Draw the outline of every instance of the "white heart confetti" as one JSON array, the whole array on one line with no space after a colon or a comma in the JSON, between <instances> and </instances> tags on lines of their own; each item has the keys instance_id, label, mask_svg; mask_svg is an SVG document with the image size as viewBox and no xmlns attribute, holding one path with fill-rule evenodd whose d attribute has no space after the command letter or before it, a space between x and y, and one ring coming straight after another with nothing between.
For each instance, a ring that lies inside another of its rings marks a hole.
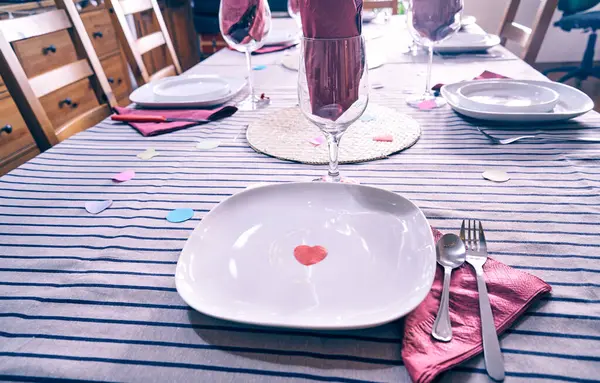
<instances>
[{"instance_id":1,"label":"white heart confetti","mask_svg":"<svg viewBox=\"0 0 600 383\"><path fill-rule=\"evenodd\" d=\"M483 172L482 176L486 179L495 182L505 182L509 180L510 180L510 176L505 172L504 171L492 170L487 170Z\"/></svg>"},{"instance_id":2,"label":"white heart confetti","mask_svg":"<svg viewBox=\"0 0 600 383\"><path fill-rule=\"evenodd\" d=\"M105 210L112 205L113 201L111 200L107 200L103 201L89 201L85 203L85 207L86 211L92 214L98 214L103 211Z\"/></svg>"},{"instance_id":3,"label":"white heart confetti","mask_svg":"<svg viewBox=\"0 0 600 383\"><path fill-rule=\"evenodd\" d=\"M216 148L220 146L221 142L217 140L202 140L197 143L196 148L202 150L211 150Z\"/></svg>"},{"instance_id":4,"label":"white heart confetti","mask_svg":"<svg viewBox=\"0 0 600 383\"><path fill-rule=\"evenodd\" d=\"M160 154L153 148L149 148L144 151L144 152L137 154L137 157L143 160L148 160Z\"/></svg>"}]
</instances>

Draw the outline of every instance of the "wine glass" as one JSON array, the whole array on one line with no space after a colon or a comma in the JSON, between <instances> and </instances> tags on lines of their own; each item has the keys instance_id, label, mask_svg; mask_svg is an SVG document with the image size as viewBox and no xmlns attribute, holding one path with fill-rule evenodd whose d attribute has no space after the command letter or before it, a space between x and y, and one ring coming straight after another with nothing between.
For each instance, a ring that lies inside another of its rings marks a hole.
<instances>
[{"instance_id":1,"label":"wine glass","mask_svg":"<svg viewBox=\"0 0 600 383\"><path fill-rule=\"evenodd\" d=\"M301 18L300 11L300 5L299 7L300 0L288 0L287 9L289 14L294 20L297 24L300 29L302 28Z\"/></svg>"},{"instance_id":2,"label":"wine glass","mask_svg":"<svg viewBox=\"0 0 600 383\"><path fill-rule=\"evenodd\" d=\"M327 39L302 38L301 45L298 84L299 106L305 117L319 128L327 139L329 151L329 166L328 175L314 181L337 182L343 182L338 169L338 152L340 139L349 126L357 120L364 112L368 103L368 73L365 52L365 42L361 36L347 38Z\"/></svg>"},{"instance_id":3,"label":"wine glass","mask_svg":"<svg viewBox=\"0 0 600 383\"><path fill-rule=\"evenodd\" d=\"M253 81L252 77L251 53L262 47L271 27L271 13L267 0L221 0L219 14L219 26L224 39L229 46L238 51L245 53L248 73L248 80L249 96L237 105L238 109L243 110L255 110L268 105L254 95Z\"/></svg>"},{"instance_id":4,"label":"wine glass","mask_svg":"<svg viewBox=\"0 0 600 383\"><path fill-rule=\"evenodd\" d=\"M463 0L410 0L407 18L407 23L409 31L415 41L421 45L426 47L428 51L428 63L425 90L424 94L407 99L408 105L421 109L431 109L440 107L446 104L446 100L441 97L437 97L432 93L430 84L434 45L450 37L460 29L460 18L463 7Z\"/></svg>"}]
</instances>

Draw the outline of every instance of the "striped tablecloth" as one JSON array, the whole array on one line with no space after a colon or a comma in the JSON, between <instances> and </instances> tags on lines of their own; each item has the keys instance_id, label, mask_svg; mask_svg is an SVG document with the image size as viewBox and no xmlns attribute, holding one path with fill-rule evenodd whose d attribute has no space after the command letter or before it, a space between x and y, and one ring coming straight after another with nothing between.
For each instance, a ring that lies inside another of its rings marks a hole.
<instances>
[{"instance_id":1,"label":"striped tablecloth","mask_svg":"<svg viewBox=\"0 0 600 383\"><path fill-rule=\"evenodd\" d=\"M370 381L403 382L409 380L400 358L401 326L399 322L368 330L328 333L249 327L212 319L189 309L176 293L173 276L177 259L187 237L206 213L225 198L257 182L285 182L310 180L326 171L325 167L285 162L255 153L247 144L242 131L250 121L296 103L295 74L276 64L284 52L262 56L272 62L255 74L258 87L272 98L272 107L261 112L240 112L225 121L146 139L127 126L106 121L63 142L0 179L0 381L79 380L146 382L263 382L292 380L354 382ZM385 83L385 88L372 91L372 101L414 116L423 126L423 136L413 148L385 160L342 166L343 173L364 183L401 193L419 205L433 225L444 231L457 231L463 217L481 219L486 227L492 257L538 276L552 285L554 293L529 310L500 340L507 368L507 381L557 381L590 382L600 379L600 144L535 142L494 147L467 122L447 108L428 113L406 108L404 90L423 87L425 66L421 64L388 64L371 72L371 80ZM434 83L470 78L485 69L520 78L536 78L541 76L519 60L452 61L435 63ZM244 75L244 58L227 50L194 68L193 72ZM444 376L444 381L469 382L487 381L482 358L478 356ZM173 208L194 208L195 219L179 224L166 222L165 215ZM593 112L562 128L588 130L600 125L600 116ZM506 184L493 184L480 177L485 169L506 170L513 178ZM114 199L114 206L95 217L84 210L85 201ZM220 139L223 145L212 151L197 151L193 143L202 138ZM110 177L127 168L137 172L133 181L115 185ZM148 162L138 159L136 155L151 146L161 154ZM500 136L513 134L495 130Z\"/></svg>"}]
</instances>

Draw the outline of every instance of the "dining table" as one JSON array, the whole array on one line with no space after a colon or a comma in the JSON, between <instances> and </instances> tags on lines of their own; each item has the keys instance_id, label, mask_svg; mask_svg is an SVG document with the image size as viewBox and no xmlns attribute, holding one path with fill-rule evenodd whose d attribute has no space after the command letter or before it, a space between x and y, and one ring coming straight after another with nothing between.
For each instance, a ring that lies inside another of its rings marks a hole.
<instances>
[{"instance_id":1,"label":"dining table","mask_svg":"<svg viewBox=\"0 0 600 383\"><path fill-rule=\"evenodd\" d=\"M247 124L297 104L297 73L280 65L286 55L297 54L297 48L253 56L255 88L271 100L268 107L253 111L239 111L228 119L146 138L126 124L108 119L62 142L0 178L0 381L31 382L272 382L295 381L352 382L410 382L400 354L404 329L402 320L362 330L324 331L263 327L233 323L203 315L189 307L176 292L174 275L178 258L189 236L205 215L226 198L254 185L306 181L325 174L327 167L282 160L252 150L245 137ZM458 233L463 218L483 221L490 257L545 280L553 291L536 302L499 338L508 382L598 382L600 378L600 143L572 141L526 140L508 145L495 145L476 129L484 126L490 134L505 137L545 131L587 134L600 133L600 115L593 111L573 120L557 124L491 125L462 117L448 106L428 111L410 108L405 101L409 93L424 91L427 54L407 52L410 41L402 17L363 26L368 54L383 56L385 64L369 71L369 103L389 107L418 121L422 134L414 146L380 160L340 165L342 174L361 183L399 193L414 202L424 213L431 225L445 233ZM470 80L486 70L516 79L548 80L501 45L486 53L434 56L432 84ZM225 48L190 69L186 74L213 74L244 77L246 73L245 55ZM489 382L482 354L441 375L441 382ZM193 219L177 223L164 219L169 211L180 208L194 209ZM86 212L85 202L112 200L112 206L97 215ZM482 178L485 170L505 171L511 179L499 184ZM198 150L195 143L204 139L218 140L221 144L212 150ZM273 19L273 28L294 30L295 24L291 19ZM135 178L118 184L112 178L124 170L134 170ZM159 155L145 161L136 155L152 147ZM247 96L243 91L234 102Z\"/></svg>"}]
</instances>

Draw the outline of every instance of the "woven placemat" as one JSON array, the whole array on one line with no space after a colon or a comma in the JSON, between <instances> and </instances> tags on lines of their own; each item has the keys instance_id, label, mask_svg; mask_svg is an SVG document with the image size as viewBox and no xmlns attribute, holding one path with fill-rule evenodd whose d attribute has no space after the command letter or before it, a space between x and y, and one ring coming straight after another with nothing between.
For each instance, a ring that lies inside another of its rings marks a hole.
<instances>
[{"instance_id":1,"label":"woven placemat","mask_svg":"<svg viewBox=\"0 0 600 383\"><path fill-rule=\"evenodd\" d=\"M361 118L348 128L341 141L339 153L339 163L353 163L381 159L412 146L418 139L421 133L420 125L413 119L390 108L370 104ZM321 131L304 117L298 107L277 110L264 118L251 123L248 127L246 135L250 146L257 151L277 158L311 164L328 164L328 148L326 142L318 146L311 144L311 140L322 135ZM392 142L384 142L374 141L372 137L390 135L394 138Z\"/></svg>"}]
</instances>

